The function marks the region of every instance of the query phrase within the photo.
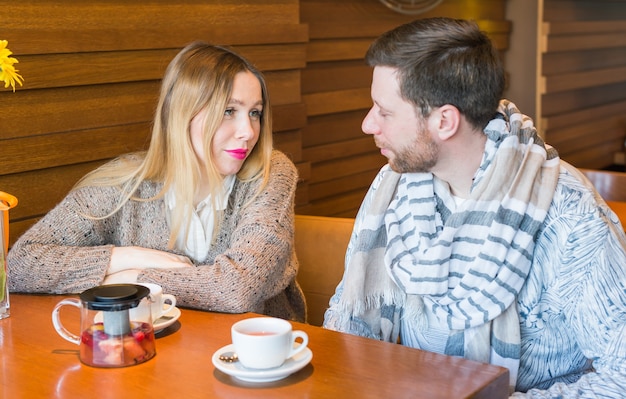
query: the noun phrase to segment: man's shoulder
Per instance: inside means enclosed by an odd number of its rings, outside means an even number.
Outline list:
[[[584,202],[597,205],[597,192],[593,186],[584,176],[581,172],[572,166],[562,161],[555,193],[555,197],[564,201],[584,201]]]
[[[601,199],[591,183],[585,179],[580,171],[568,164],[562,161],[559,177],[550,208],[549,207],[546,223],[550,223],[555,218],[571,217],[575,218],[585,214],[595,213],[601,206]]]

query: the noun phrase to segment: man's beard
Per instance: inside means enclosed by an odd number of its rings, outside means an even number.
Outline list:
[[[425,128],[420,128],[418,136],[410,145],[405,147],[394,153],[395,157],[389,159],[389,164],[392,169],[399,173],[421,173],[430,172],[437,163],[439,156],[439,148],[436,142],[430,136],[429,132]]]

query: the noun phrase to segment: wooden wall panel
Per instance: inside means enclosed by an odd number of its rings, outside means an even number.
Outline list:
[[[369,184],[385,160],[374,146],[372,139],[361,132],[361,122],[371,103],[369,91],[372,70],[363,63],[363,56],[371,41],[382,32],[415,18],[442,16],[474,19],[487,31],[501,51],[507,51],[510,23],[504,19],[505,0],[484,0],[479,3],[460,0],[449,0],[425,14],[415,17],[395,13],[376,0],[154,0],[144,4],[98,0],[25,0],[5,4],[0,8],[1,34],[20,62],[17,66],[26,83],[15,92],[0,90],[0,189],[16,195],[21,203],[11,213],[12,241],[61,199],[83,174],[119,154],[145,147],[149,139],[149,129],[162,75],[168,62],[187,43],[197,40],[232,46],[255,63],[266,75],[273,106],[276,146],[288,154],[298,166],[300,179],[296,196],[296,212],[323,215],[354,216]]]
[[[541,112],[539,126],[547,141],[557,148],[562,158],[578,167],[595,169],[607,167],[614,163],[614,154],[623,153],[626,130],[626,1],[545,0],[544,5],[540,45],[540,77],[538,81],[539,105]]]
[[[300,73],[306,66],[308,27],[300,22],[299,2],[295,0],[245,1],[155,0],[145,4],[106,1],[68,0],[57,1],[27,0],[5,4],[0,8],[1,34],[20,63],[16,65],[25,80],[15,93],[7,90],[0,92],[0,189],[18,196],[19,204],[11,213],[11,242],[60,200],[81,176],[111,158],[126,152],[144,149],[149,141],[151,122],[161,78],[168,63],[183,46],[195,39],[233,47],[252,61],[265,73],[273,106],[277,147],[291,156],[303,176],[310,177],[310,167],[302,158],[301,130],[306,124],[306,109],[301,97]],[[306,181],[300,180],[297,203],[308,204]]]
[[[386,159],[380,155],[372,138],[361,133],[361,122],[371,105],[370,91],[371,69],[364,64],[363,57],[371,42],[380,34],[398,25],[417,18],[444,16],[477,20],[482,29],[487,31],[496,46],[503,52],[507,49],[510,23],[504,19],[505,0],[489,0],[478,2],[470,2],[459,0],[447,0],[437,7],[419,16],[412,16],[395,13],[376,0],[301,0],[301,20],[308,24],[310,39],[307,54],[307,67],[302,73],[302,96],[307,108],[308,122],[303,131],[303,156],[311,165],[312,176],[308,187],[310,202],[309,206],[300,210],[309,214],[354,217],[372,180]]]

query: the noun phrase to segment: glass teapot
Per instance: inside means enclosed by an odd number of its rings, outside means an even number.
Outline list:
[[[133,284],[113,284],[94,287],[85,291],[80,294],[80,299],[68,298],[60,301],[53,310],[52,319],[54,327],[61,337],[80,346],[80,360],[85,364],[96,367],[123,367],[143,363],[156,355],[154,331],[151,316],[151,304],[148,298],[150,291],[147,287]],[[81,328],[81,335],[77,336],[66,329],[60,321],[60,309],[67,305],[78,307],[81,312],[80,322]]]

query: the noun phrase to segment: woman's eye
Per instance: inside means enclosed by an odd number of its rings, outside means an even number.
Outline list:
[[[262,116],[262,111],[256,110],[251,110],[249,114],[252,119],[255,120],[260,120]]]
[[[235,111],[235,110],[231,108],[224,110],[224,116],[227,117],[232,117],[234,115]]]

